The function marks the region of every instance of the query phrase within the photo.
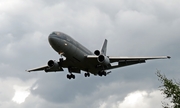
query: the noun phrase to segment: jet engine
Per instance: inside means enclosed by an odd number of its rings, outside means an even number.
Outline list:
[[[95,50],[94,53],[95,55],[99,56],[100,55],[100,51],[99,50]]]
[[[60,67],[57,61],[53,60],[49,60],[47,64],[48,64],[49,68],[48,68],[44,71],[48,72],[59,71]]]
[[[110,65],[110,61],[108,57],[103,55],[99,55],[97,59],[99,63],[100,63],[106,66]]]
[[[57,61],[53,60],[49,60],[47,64],[48,64],[49,67],[58,67],[59,66]]]

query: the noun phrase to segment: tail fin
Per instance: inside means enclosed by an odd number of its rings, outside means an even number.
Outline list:
[[[104,43],[101,50],[101,54],[102,54],[106,55],[107,47],[107,39],[105,39]]]

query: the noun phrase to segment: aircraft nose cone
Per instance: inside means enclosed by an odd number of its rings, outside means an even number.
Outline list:
[[[52,47],[56,46],[57,36],[53,34],[50,34],[48,38],[49,43]]]
[[[49,43],[51,44],[55,42],[56,41],[56,37],[58,37],[52,34],[50,34],[48,38]]]
[[[61,50],[62,52],[63,46],[62,48],[63,44],[63,43],[61,39],[59,34],[55,32],[54,32],[50,34],[48,38],[49,43],[54,50],[59,53]]]

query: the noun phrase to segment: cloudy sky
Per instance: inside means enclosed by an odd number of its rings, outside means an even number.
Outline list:
[[[135,108],[139,107],[150,108],[157,108],[161,107],[162,96],[158,89],[161,84],[155,74],[157,70],[161,70],[161,73],[166,74],[168,78],[172,78],[179,79],[180,75],[179,72],[180,58],[179,60],[180,34],[180,1],[178,0],[88,0],[78,0],[78,2],[74,0],[16,0],[0,0],[0,88],[0,108],[10,108],[14,107],[23,108],[47,108],[51,107],[58,108],[71,108],[69,107],[77,108],[81,107],[92,108]],[[100,48],[105,38],[108,39],[108,55],[117,56],[155,56],[168,55],[172,57],[170,60],[160,60],[148,61],[144,64],[140,64],[132,66],[114,69],[111,74],[106,77],[91,76],[90,78],[85,78],[83,74],[77,75],[75,80],[69,80],[66,78],[67,70],[59,73],[50,73],[40,72],[28,73],[24,70],[47,64],[48,60],[54,59],[59,59],[59,55],[51,48],[48,42],[48,35],[53,31],[61,31],[71,36],[92,51]]]

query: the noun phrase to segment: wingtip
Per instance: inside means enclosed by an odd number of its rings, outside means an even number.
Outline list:
[[[172,57],[168,56],[166,57],[169,59]]]
[[[24,70],[27,72],[32,72],[29,70]]]

